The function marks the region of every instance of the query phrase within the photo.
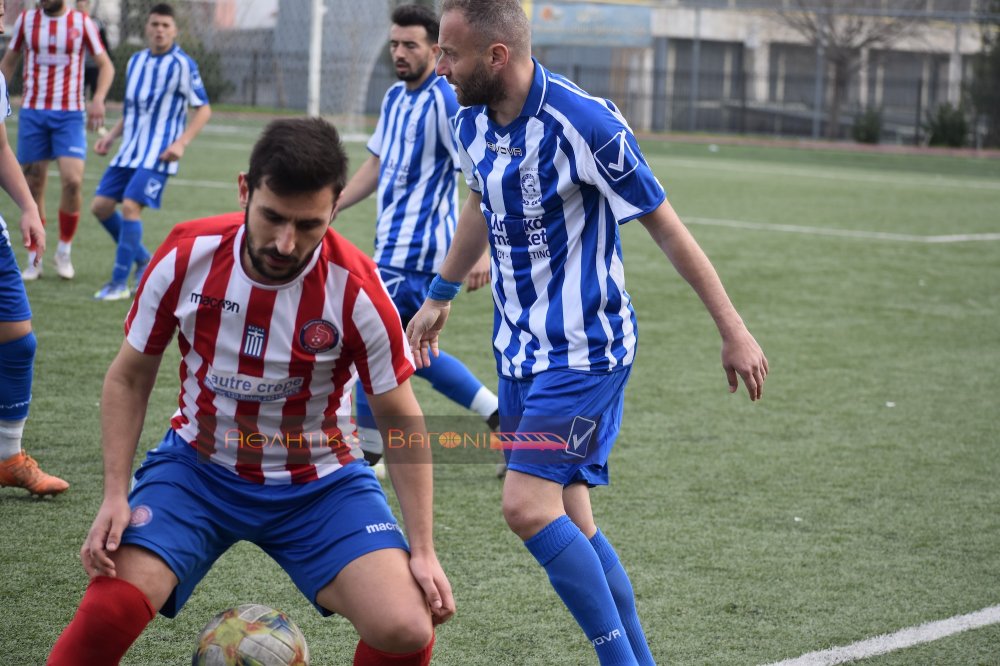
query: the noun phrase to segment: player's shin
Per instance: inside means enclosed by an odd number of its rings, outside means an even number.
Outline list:
[[[121,579],[98,576],[91,581],[73,619],[60,636],[53,648],[46,663],[47,666],[92,666],[98,664],[105,666],[116,666],[156,613],[146,596],[137,587]]]
[[[555,520],[523,543],[546,571],[553,587],[575,618],[594,648],[601,664],[629,665],[638,663],[627,638],[627,633],[619,615],[598,556],[583,533],[565,514]]]
[[[641,666],[655,666],[655,662],[651,653],[637,613],[633,588],[629,578],[612,545],[607,540],[599,529],[590,540],[591,545],[597,553],[622,622],[626,630],[628,639],[637,660]]]

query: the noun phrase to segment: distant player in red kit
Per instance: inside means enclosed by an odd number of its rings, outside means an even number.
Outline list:
[[[59,207],[59,240],[54,259],[57,274],[64,279],[72,279],[75,274],[70,255],[71,243],[77,229],[82,202],[82,186],[87,148],[85,126],[95,130],[104,125],[104,102],[114,76],[114,67],[100,38],[98,28],[84,12],[67,7],[64,0],[39,0],[37,9],[26,10],[17,17],[9,46],[0,63],[0,71],[9,82],[22,50],[24,54],[23,82],[24,88],[22,105],[19,115],[17,156],[44,223],[45,219],[44,196],[49,160],[57,160],[62,188]],[[98,78],[91,101],[84,106],[84,51],[91,53],[98,67]],[[42,274],[42,262],[35,262],[37,249],[32,246],[21,277],[26,281],[37,280]]]

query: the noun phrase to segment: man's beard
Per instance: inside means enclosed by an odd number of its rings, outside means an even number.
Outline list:
[[[480,61],[467,80],[457,86],[456,93],[459,104],[466,107],[470,106],[485,105],[491,107],[505,99],[506,95],[499,75],[491,76],[485,65]]]
[[[417,66],[413,67],[407,71],[401,72],[397,68],[396,73],[398,79],[404,82],[411,82],[420,80],[427,68],[427,60],[422,63],[417,63]]]
[[[51,2],[47,3],[43,10],[45,14],[50,15],[55,15],[62,11],[65,5],[64,0],[52,0]]]
[[[274,250],[260,250],[255,247],[248,222],[249,214],[249,203],[245,212],[244,233],[248,256],[253,267],[259,274],[270,280],[277,281],[287,281],[295,277],[308,263],[312,257],[313,251],[306,253],[302,261],[278,273],[266,264],[263,257],[266,255],[278,258],[287,258]]]

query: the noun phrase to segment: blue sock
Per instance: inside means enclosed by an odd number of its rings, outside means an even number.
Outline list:
[[[117,242],[120,236],[123,219],[121,214],[116,208],[113,213],[107,218],[103,220],[99,220],[101,224],[111,236],[114,241]]]
[[[471,406],[476,395],[483,385],[462,362],[455,357],[442,351],[437,357],[432,357],[430,366],[416,370],[415,374],[429,381],[434,389],[453,401],[467,408]]]
[[[27,418],[31,396],[33,365],[37,343],[33,331],[20,338],[0,344],[0,420],[9,421],[17,421]]]
[[[552,585],[585,633],[595,650],[601,664],[613,664],[632,665],[637,664],[597,554],[581,530],[564,514],[546,526],[538,533],[524,542],[529,551],[545,569]]]
[[[599,529],[590,540],[591,545],[598,555],[618,611],[634,654],[641,666],[656,666],[648,645],[637,612],[632,584],[613,547]]]
[[[123,220],[118,240],[115,263],[112,273],[111,281],[116,284],[127,284],[129,275],[132,269],[132,265],[141,247],[142,229],[142,222],[138,220]]]

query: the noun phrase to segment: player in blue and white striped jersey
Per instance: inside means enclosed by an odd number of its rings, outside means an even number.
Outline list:
[[[452,87],[434,72],[439,24],[432,10],[419,5],[403,5],[393,11],[389,46],[399,80],[384,96],[377,126],[367,145],[370,155],[346,186],[337,205],[340,212],[377,191],[377,215],[374,260],[405,325],[421,306],[430,283],[444,259],[454,234],[458,210],[457,177],[460,160],[450,121],[459,108]],[[445,396],[480,415],[492,428],[498,425],[498,399],[456,357],[441,353],[431,365],[417,372]],[[358,431],[366,458],[374,465],[382,455],[382,438],[372,419],[366,396],[360,390],[357,395]],[[467,282],[472,290],[489,282],[489,265],[484,259]]]
[[[608,483],[608,457],[620,425],[624,391],[636,350],[636,319],[625,283],[618,225],[638,218],[679,273],[691,284],[715,321],[723,339],[722,358],[732,392],[741,376],[753,401],[760,398],[767,367],[766,358],[731,303],[711,263],[678,218],[644,158],[628,124],[612,103],[589,95],[564,78],[551,73],[531,57],[530,24],[518,0],[444,0],[442,10],[438,74],[449,78],[463,107],[455,121],[463,172],[472,191],[462,210],[452,246],[421,310],[412,318],[407,331],[419,365],[431,359],[461,281],[480,252],[490,247],[495,308],[494,345],[500,379],[500,413],[508,465],[502,501],[505,520],[547,572],[551,583],[588,637],[602,664],[654,664],[638,617],[631,583],[614,550],[594,521],[588,488]]]
[[[118,244],[110,281],[93,296],[98,300],[110,301],[130,298],[132,293],[128,285],[129,274],[135,264],[136,288],[151,255],[142,245],[141,211],[146,207],[159,208],[168,177],[177,173],[179,162],[186,148],[209,120],[211,113],[209,102],[196,62],[176,44],[177,30],[173,9],[168,3],[158,3],[151,8],[146,23],[147,48],[134,54],[127,64],[123,117],[93,146],[96,153],[106,155],[118,136],[122,137],[122,144],[104,174],[91,204],[91,210]],[[195,109],[188,124],[188,107]],[[123,203],[120,212],[116,209],[117,201]]]

